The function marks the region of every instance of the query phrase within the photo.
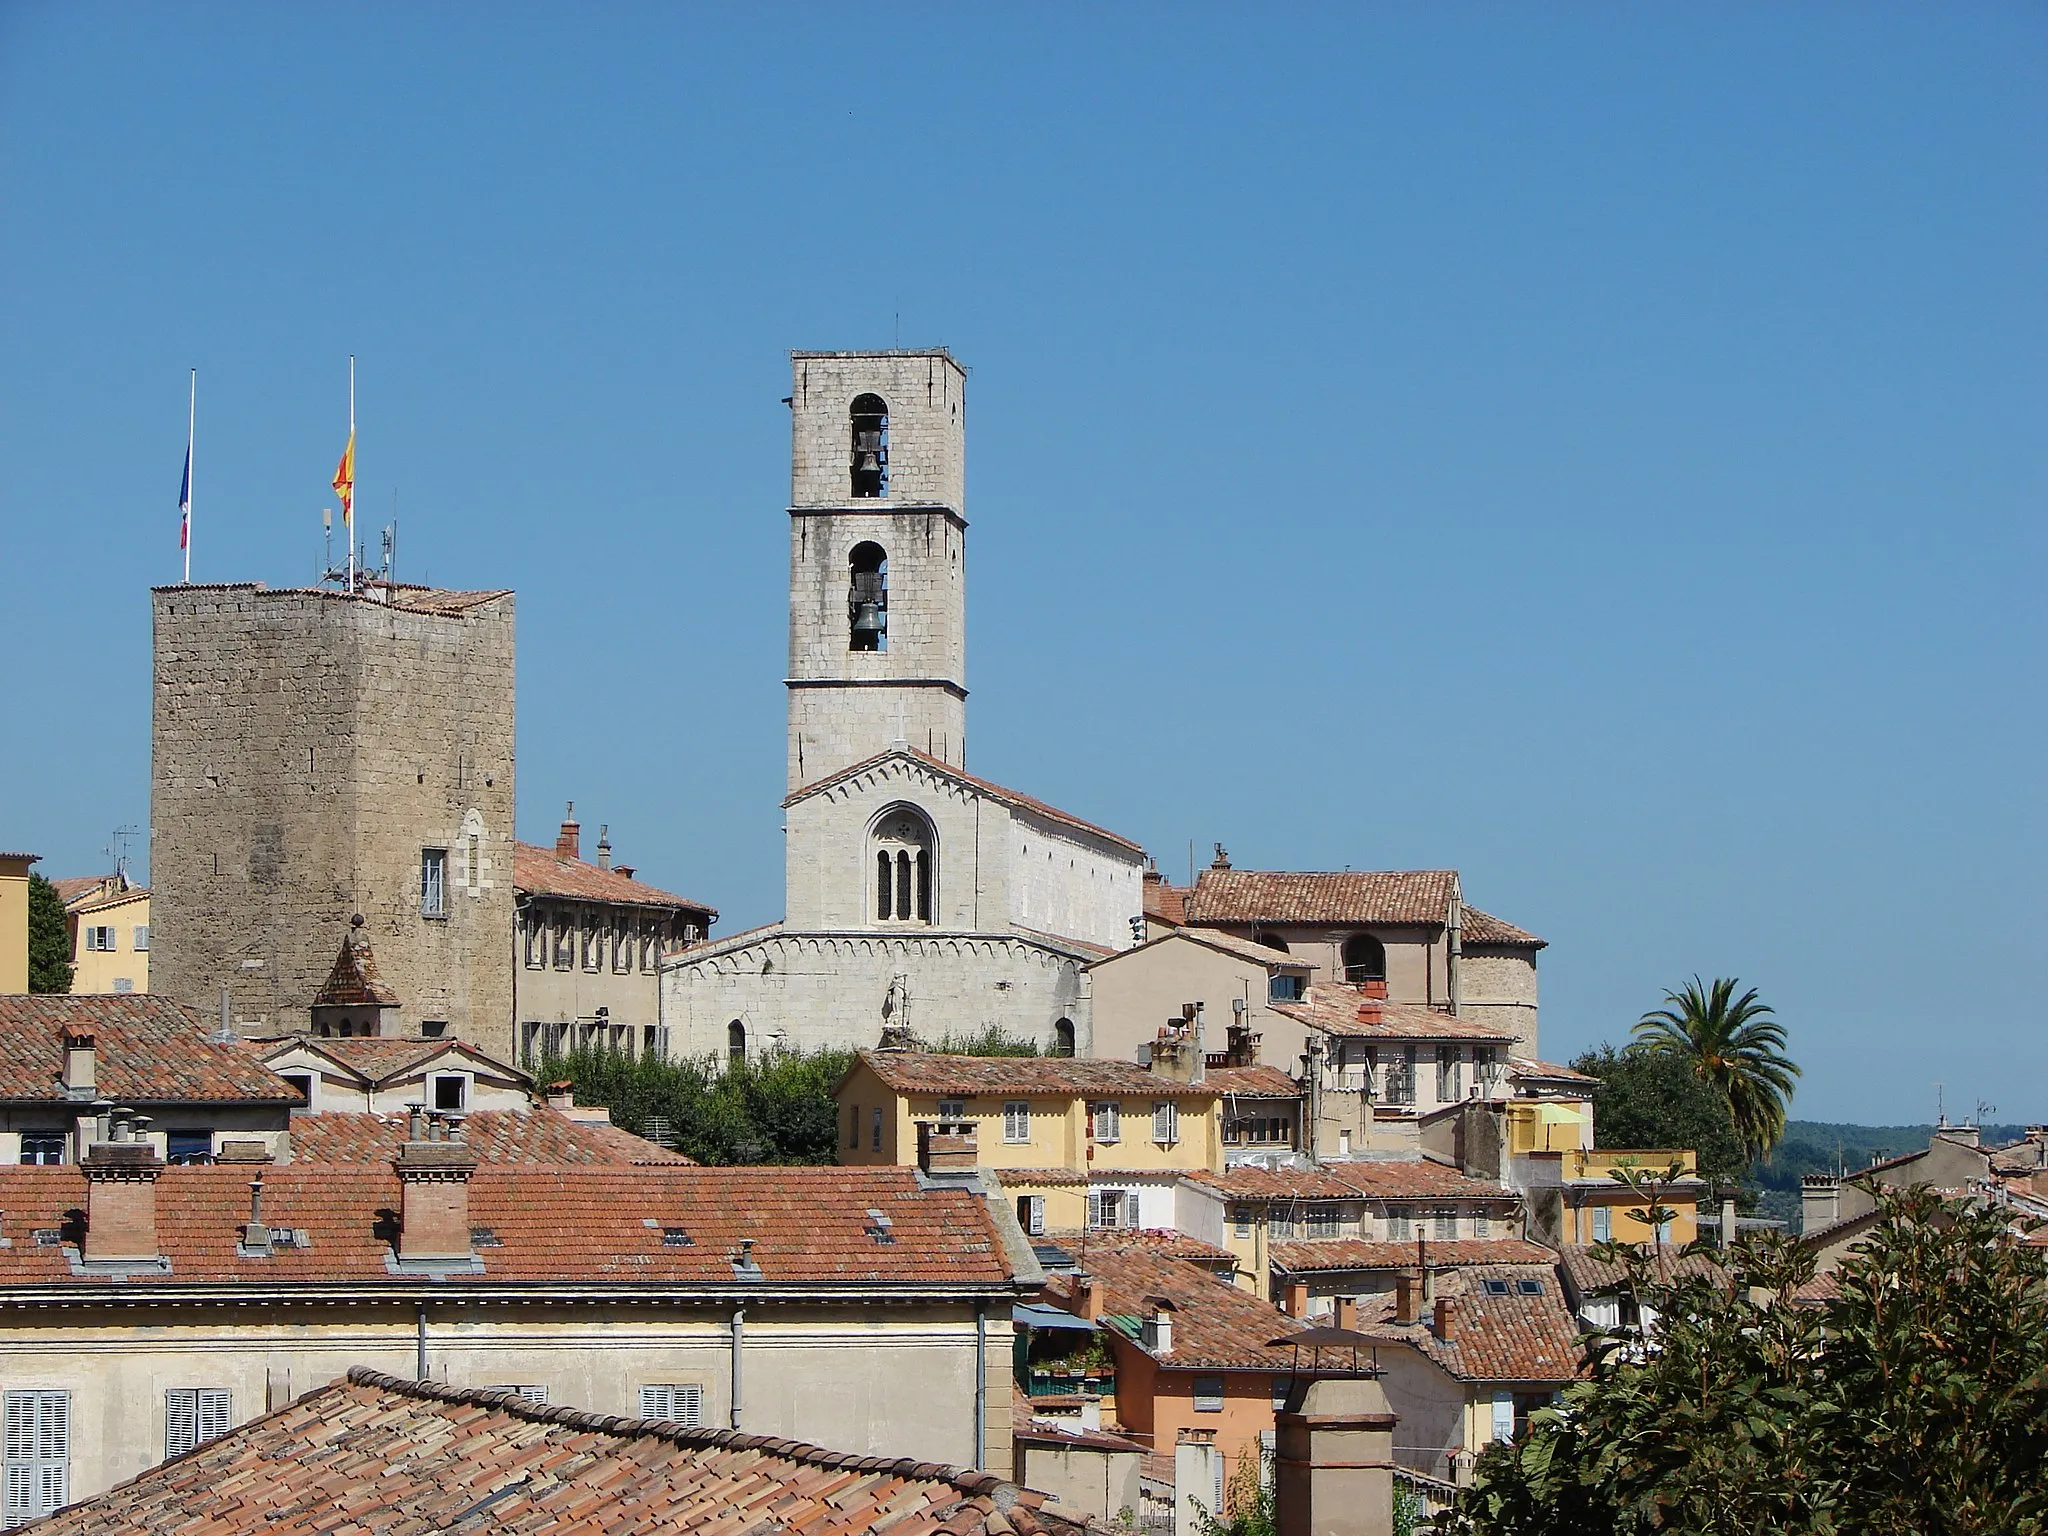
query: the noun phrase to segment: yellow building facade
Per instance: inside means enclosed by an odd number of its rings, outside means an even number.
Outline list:
[[[148,993],[150,894],[148,888],[128,885],[122,876],[93,882],[76,894],[66,891],[66,918],[71,941],[73,972],[71,992],[80,995]]]
[[[28,904],[30,868],[39,858],[36,854],[0,851],[0,993],[26,993],[28,989]]]
[[[1562,1154],[1564,1243],[1589,1244],[1605,1241],[1642,1244],[1654,1241],[1678,1247],[1698,1238],[1697,1203],[1708,1187],[1698,1174],[1696,1156],[1692,1150],[1573,1150]],[[1648,1200],[1620,1176],[1625,1173],[1651,1182],[1646,1186],[1673,1215],[1653,1234]],[[1675,1164],[1678,1171],[1674,1179],[1670,1171]]]

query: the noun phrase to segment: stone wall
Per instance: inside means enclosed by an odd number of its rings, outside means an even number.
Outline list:
[[[833,506],[850,501],[851,402],[862,393],[880,394],[888,406],[889,501],[930,503],[964,511],[965,370],[942,349],[880,352],[792,352],[792,506]]]
[[[308,1028],[310,1001],[327,976],[354,913],[362,913],[382,977],[400,995],[399,1027],[435,1020],[497,1055],[511,1052],[514,601],[510,593],[452,596],[397,588],[388,602],[327,592],[236,586],[159,588],[154,594],[152,811],[152,989],[211,1012],[227,986],[237,1021],[274,1030]],[[422,854],[428,848],[446,849],[446,917],[422,915]]]
[[[1464,949],[1460,962],[1461,1014],[1465,1020],[1516,1036],[1509,1053],[1517,1057],[1539,1059],[1537,973],[1534,950],[1469,946]]]

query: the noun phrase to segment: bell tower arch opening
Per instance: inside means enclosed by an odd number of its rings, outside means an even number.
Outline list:
[[[857,652],[885,652],[888,648],[888,557],[883,547],[874,541],[862,541],[850,551],[849,626],[849,650]]]
[[[888,406],[883,398],[873,393],[861,393],[851,403],[851,496],[856,499],[883,499],[888,495]]]

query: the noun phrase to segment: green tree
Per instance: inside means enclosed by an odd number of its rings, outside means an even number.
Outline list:
[[[1554,1407],[1536,1412],[1524,1439],[1482,1453],[1473,1486],[1441,1529],[1472,1536],[1528,1536],[1565,1530],[1595,1536],[1741,1534],[1748,1536],[1916,1536],[1927,1531],[1982,1536],[2041,1536],[2048,1531],[2048,1486],[2041,1449],[2048,1440],[2048,1255],[2013,1240],[2006,1213],[1919,1189],[1885,1196],[1880,1221],[1836,1273],[1836,1294],[1819,1306],[1794,1300],[1814,1273],[1814,1255],[1781,1235],[1741,1241],[1728,1256],[1726,1270],[1657,1283],[1647,1249],[1611,1246],[1637,1296],[1658,1315],[1649,1335],[1631,1326],[1588,1334],[1586,1374]]]
[[[28,985],[30,993],[67,993],[71,990],[74,968],[70,959],[70,941],[63,901],[52,882],[38,874],[31,873],[29,879]]]
[[[1742,1180],[1747,1164],[1725,1099],[1695,1077],[1677,1056],[1636,1048],[1620,1051],[1605,1045],[1576,1059],[1571,1065],[1599,1080],[1593,1093],[1595,1142],[1601,1150],[1693,1149],[1702,1175],[1719,1185],[1732,1185]]]
[[[1670,1054],[1685,1062],[1694,1075],[1720,1093],[1728,1103],[1736,1134],[1749,1157],[1766,1157],[1782,1135],[1800,1069],[1783,1052],[1787,1034],[1752,988],[1736,999],[1734,978],[1719,978],[1706,989],[1697,976],[1680,991],[1666,993],[1667,1008],[1645,1014],[1632,1031],[1639,1042],[1652,1051]]]
[[[672,1062],[649,1058],[634,1059],[602,1049],[582,1049],[547,1061],[534,1070],[542,1080],[567,1079],[575,1083],[579,1102],[610,1107],[614,1123],[636,1134],[659,1140],[706,1164],[830,1164],[836,1160],[838,1139],[831,1087],[851,1062],[850,1052],[772,1052],[760,1060],[722,1065],[712,1059]]]

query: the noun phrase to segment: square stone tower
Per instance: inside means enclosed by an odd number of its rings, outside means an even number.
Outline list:
[[[359,912],[382,977],[396,994],[398,1028],[459,1036],[510,1060],[514,915],[514,596],[508,592],[453,592],[375,583],[356,595],[236,584],[155,589],[151,835],[152,989],[212,1012],[225,985],[237,1020],[278,1033],[308,1029],[311,1006]]]
[[[788,785],[791,792],[905,741],[955,766],[965,767],[964,369],[944,349],[876,352],[793,352]]]

